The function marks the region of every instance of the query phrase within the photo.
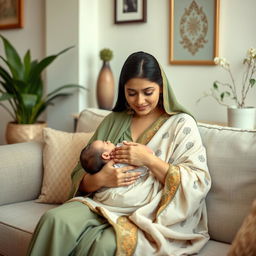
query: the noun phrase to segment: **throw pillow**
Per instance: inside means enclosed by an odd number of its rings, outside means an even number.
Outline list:
[[[231,246],[229,251],[228,256],[251,256],[255,255],[256,251],[256,200],[254,200],[250,214],[245,218],[243,223],[236,236]]]
[[[212,179],[212,184],[211,189],[206,198],[209,232],[211,239],[227,243],[231,243],[240,227],[251,206],[251,202],[255,199],[256,191],[256,163],[255,159],[256,151],[256,130],[247,131],[236,128],[215,126],[213,125],[200,124],[199,128],[202,138],[203,143],[206,149],[208,166]]]
[[[70,191],[71,183],[71,173],[74,168],[78,162],[81,150],[85,147],[91,137],[92,137],[93,133],[70,133],[56,130],[49,128],[44,128],[43,133],[44,144],[43,155],[43,161],[44,171],[43,182],[40,195],[36,202],[45,203],[62,203],[66,201],[68,197]]]

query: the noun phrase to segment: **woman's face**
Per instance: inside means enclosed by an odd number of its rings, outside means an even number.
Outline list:
[[[137,78],[131,78],[125,85],[125,95],[127,102],[132,109],[134,110],[137,115],[146,115],[158,109],[158,103],[161,90],[160,87],[157,83],[151,82],[145,79]]]

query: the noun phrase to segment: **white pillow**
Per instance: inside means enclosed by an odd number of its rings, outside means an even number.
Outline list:
[[[252,202],[255,198],[256,192],[256,130],[243,130],[235,128],[200,124],[199,128],[202,138],[203,143],[206,148],[207,158],[209,170],[212,178],[212,187],[206,199],[208,216],[209,233],[211,238],[215,240],[224,242],[231,243],[240,227],[245,217],[249,213]]]

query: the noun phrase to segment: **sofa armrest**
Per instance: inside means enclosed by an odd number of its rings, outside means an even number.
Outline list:
[[[0,205],[7,204],[29,200],[33,200],[39,195],[41,187],[43,170],[42,156],[42,152],[43,148],[42,144],[37,142],[27,142],[25,143],[20,143],[0,146]]]

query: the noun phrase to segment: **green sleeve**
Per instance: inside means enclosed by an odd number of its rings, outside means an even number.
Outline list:
[[[74,169],[71,175],[71,177],[72,183],[70,192],[68,200],[69,199],[70,199],[77,195],[80,183],[85,173],[85,172],[80,163],[79,161],[78,163]]]
[[[119,141],[123,133],[126,131],[130,124],[130,116],[123,112],[113,112],[104,118],[104,119],[101,123],[88,143],[89,144],[96,140],[100,139],[101,140],[109,140],[113,143],[116,144],[121,141]],[[72,172],[71,177],[72,183],[70,192],[69,197],[69,199],[80,194],[79,190],[79,186],[82,179],[85,173],[85,171],[82,167],[79,161],[78,163]]]

